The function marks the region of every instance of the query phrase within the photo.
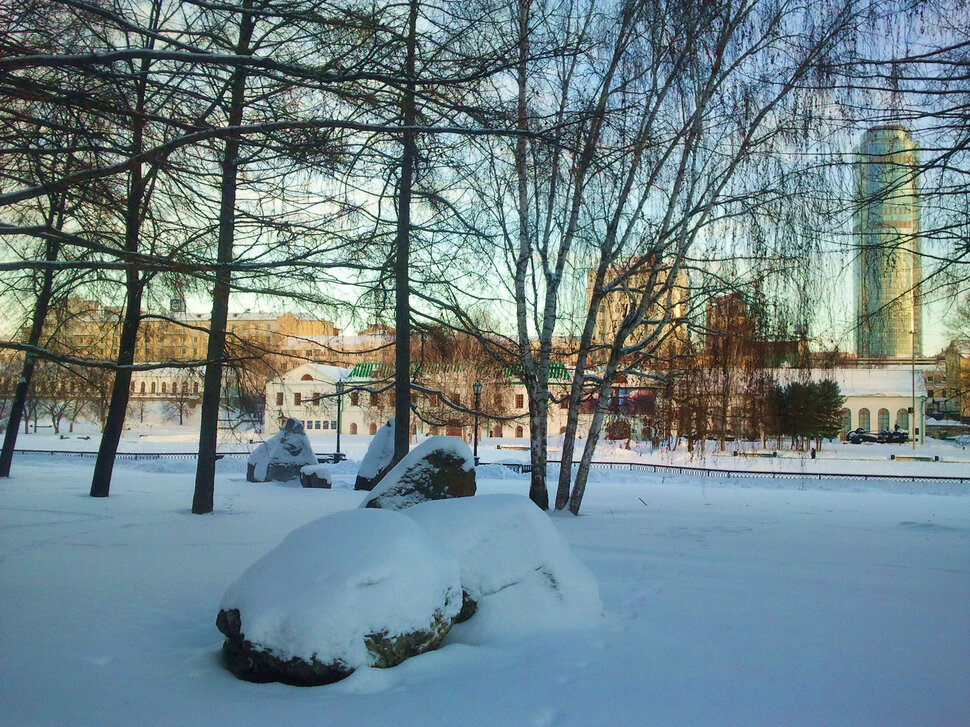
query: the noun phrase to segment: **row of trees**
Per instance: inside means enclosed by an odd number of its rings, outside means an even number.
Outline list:
[[[574,372],[568,389],[564,460],[584,441],[577,471],[562,468],[552,504],[578,514],[611,391],[621,376],[644,374],[662,382],[665,344],[678,328],[695,326],[708,297],[758,283],[763,293],[802,313],[812,297],[803,260],[830,209],[818,204],[834,155],[844,154],[854,110],[881,102],[883,68],[899,68],[894,98],[935,98],[967,45],[943,46],[933,57],[868,58],[860,51],[915,12],[937,25],[946,17],[942,1],[830,0],[815,3],[681,0],[486,0],[459,4],[422,0],[387,5],[311,0],[29,0],[0,7],[0,201],[5,299],[23,301],[24,337],[1,343],[25,356],[0,465],[6,475],[34,366],[41,359],[112,373],[114,380],[90,494],[106,496],[134,370],[156,366],[204,369],[199,457],[193,512],[211,512],[219,400],[225,368],[240,360],[226,325],[231,296],[263,296],[319,310],[349,309],[395,323],[395,413],[400,424],[410,418],[412,330],[444,325],[476,340],[488,365],[515,371],[526,386],[532,442],[531,498],[544,509],[551,506],[545,476],[548,410],[558,400],[549,377],[566,338]],[[50,306],[78,288],[117,303],[123,317],[115,360],[89,361],[48,346]],[[134,360],[145,310],[175,292],[211,300],[205,358],[147,363]],[[596,330],[605,306],[620,309],[614,330]],[[580,431],[580,405],[598,401],[587,429]],[[407,426],[397,427],[396,458],[407,450]],[[963,157],[956,151],[936,157],[949,170]],[[919,83],[918,71],[932,61],[937,71]],[[954,129],[962,122],[956,105],[950,106]]]

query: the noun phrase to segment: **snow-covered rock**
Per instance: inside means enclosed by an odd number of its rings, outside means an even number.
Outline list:
[[[474,459],[471,450],[459,437],[436,436],[429,438],[413,449],[392,469],[388,472],[360,506],[369,508],[404,509],[425,501],[472,496],[476,492]]]
[[[373,490],[390,468],[394,452],[394,434],[395,430],[394,419],[392,418],[376,432],[360,464],[354,490]]]
[[[515,495],[485,495],[472,498],[452,499],[423,503],[402,511],[444,544],[460,563],[462,588],[477,605],[476,613],[466,622],[455,628],[454,635],[463,642],[478,643],[551,629],[583,626],[599,618],[602,608],[597,583],[588,568],[580,562],[548,515],[536,507],[528,498]]]
[[[281,430],[271,438],[253,450],[247,461],[247,480],[254,482],[279,481],[289,481],[299,477],[301,468],[306,465],[312,465],[317,463],[310,441],[305,432],[302,422],[295,419],[288,419]]]
[[[319,464],[303,466],[300,471],[300,475],[301,485],[305,488],[320,488],[331,489],[333,480],[330,468],[326,465]]]
[[[253,681],[278,681],[300,685],[325,684],[341,679],[360,667],[390,667],[413,655],[436,648],[458,614],[462,601],[458,563],[448,551],[413,520],[397,512],[359,509],[338,512],[310,523],[290,533],[280,545],[250,567],[226,593],[222,601],[217,625],[227,637],[223,649],[228,667],[240,677]]]

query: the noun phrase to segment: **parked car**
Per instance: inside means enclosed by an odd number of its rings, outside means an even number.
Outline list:
[[[886,430],[880,431],[877,435],[860,427],[847,433],[846,439],[849,443],[860,444],[865,442],[886,443],[894,443],[899,444],[908,442],[908,435],[905,431],[895,430]]]
[[[848,432],[846,438],[848,442],[855,444],[860,444],[864,442],[879,442],[878,436],[861,427]]]
[[[904,431],[898,430],[880,432],[880,436],[885,443],[895,443],[899,444],[906,443],[909,439],[907,432]]]

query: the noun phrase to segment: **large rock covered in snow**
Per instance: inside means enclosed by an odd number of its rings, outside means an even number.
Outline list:
[[[476,603],[475,615],[455,629],[455,636],[464,642],[477,643],[512,638],[521,634],[550,629],[579,627],[599,618],[602,607],[595,578],[573,553],[566,540],[547,515],[525,497],[514,495],[487,495],[470,498],[428,502],[406,509],[404,513],[442,543],[460,564],[462,585],[466,600]]]
[[[255,449],[250,455],[247,462],[247,480],[252,482],[287,481],[299,478],[301,467],[318,463],[302,423],[295,419],[287,419],[283,427],[278,433]]]
[[[376,432],[359,467],[354,489],[371,491],[379,483],[386,473],[390,470],[394,452],[394,434],[395,430],[394,419],[392,418]]]
[[[474,458],[469,447],[459,437],[435,436],[421,443],[384,476],[380,483],[365,499],[361,506],[367,508],[404,509],[425,501],[473,496],[476,491]]]
[[[395,512],[359,509],[334,513],[291,532],[280,545],[248,569],[223,597],[216,624],[226,637],[223,650],[227,666],[240,677],[256,682],[277,681],[298,685],[326,684],[341,679],[361,667],[391,667],[412,656],[437,647],[463,605],[458,564],[452,555],[410,518]]]

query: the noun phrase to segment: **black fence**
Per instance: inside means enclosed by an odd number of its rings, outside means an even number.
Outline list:
[[[167,452],[161,452],[149,453],[115,453],[115,460],[146,460],[169,459],[184,460],[197,458],[198,452],[183,452],[179,453]],[[28,454],[58,456],[70,458],[92,458],[97,457],[97,451],[59,451],[24,449],[16,449],[15,454]],[[217,459],[228,457],[248,457],[250,452],[225,452],[217,453]]]
[[[745,478],[804,479],[820,480],[827,479],[875,481],[928,482],[944,482],[970,484],[970,476],[913,475],[776,471],[756,470],[740,470],[626,462],[594,461],[590,465],[591,469],[600,469],[719,478]],[[121,460],[183,459],[193,459],[197,457],[197,452],[182,453],[158,452],[154,453],[117,453],[115,458]],[[98,456],[96,451],[57,451],[16,449],[16,453],[82,458]],[[533,470],[530,462],[503,462],[493,463],[481,462],[482,465],[499,464],[521,474],[529,473]],[[216,458],[231,457],[248,457],[250,452],[219,452]],[[561,466],[561,461],[549,461],[548,465]],[[574,461],[572,466],[577,466],[580,462]]]
[[[828,479],[887,481],[922,482],[946,482],[970,484],[970,476],[907,475],[885,474],[809,472],[750,470],[739,470],[672,465],[603,461],[594,461],[590,463],[591,469],[603,469],[627,471],[638,471],[664,474],[687,475],[716,478],[747,478],[808,479],[817,480]],[[531,463],[518,463],[500,462],[495,464],[499,464],[519,473],[529,473],[533,470]],[[561,466],[561,461],[549,461],[548,465]],[[572,466],[577,466],[580,462],[574,461]]]

